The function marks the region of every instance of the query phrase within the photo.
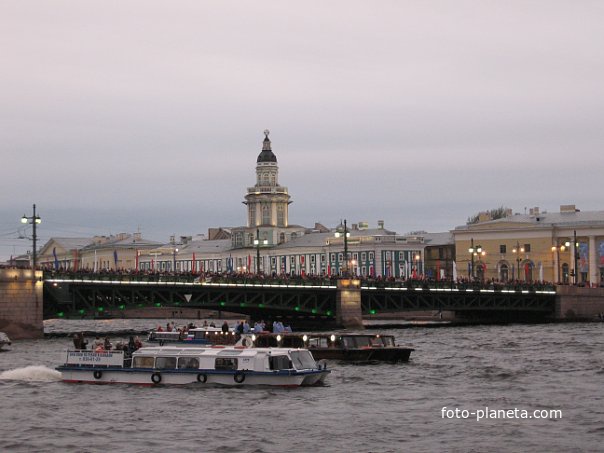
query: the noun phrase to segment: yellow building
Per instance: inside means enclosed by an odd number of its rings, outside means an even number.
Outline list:
[[[492,221],[488,216],[481,215],[478,222],[458,227],[452,231],[455,243],[457,276],[485,280],[492,279],[502,281],[516,280],[527,281],[543,281],[600,286],[604,280],[604,211],[591,211],[581,212],[572,205],[563,205],[557,213],[540,212],[539,208],[533,208],[526,214],[513,214]]]

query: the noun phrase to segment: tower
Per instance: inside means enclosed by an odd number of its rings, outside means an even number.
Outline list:
[[[269,130],[264,130],[265,135],[262,150],[258,156],[256,166],[256,185],[248,188],[244,203],[247,207],[248,215],[247,224],[247,228],[270,227],[284,228],[288,227],[288,206],[291,202],[287,187],[280,186],[278,182],[278,170],[277,159],[271,148],[271,142],[268,137],[270,132]]]

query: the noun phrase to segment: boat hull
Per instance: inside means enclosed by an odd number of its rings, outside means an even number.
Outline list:
[[[56,369],[61,372],[63,381],[69,383],[111,384],[115,383],[124,384],[146,385],[150,386],[157,385],[188,385],[192,384],[203,385],[214,384],[230,386],[253,385],[286,386],[310,386],[322,384],[329,373],[327,370],[321,370],[294,372],[257,372],[251,371],[221,372],[214,370],[193,370],[184,372],[171,370],[141,370],[124,368],[62,367]]]
[[[338,360],[356,362],[369,362],[374,361],[397,362],[408,362],[411,352],[415,349],[409,348],[369,348],[365,349],[309,349],[316,360]]]

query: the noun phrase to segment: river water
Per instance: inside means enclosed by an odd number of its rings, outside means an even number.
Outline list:
[[[198,385],[180,388],[113,385],[102,386],[63,384],[54,369],[71,343],[67,336],[14,342],[11,351],[0,352],[0,452],[146,452],[154,450],[209,452],[378,452],[486,451],[535,452],[603,451],[604,430],[604,323],[567,324],[414,328],[381,331],[397,336],[398,343],[416,347],[409,363],[360,365],[331,362],[332,373],[323,387],[289,389],[256,387],[225,388]],[[142,330],[156,325],[154,320],[112,320],[104,321],[47,321],[46,332],[105,331],[128,329]],[[482,410],[493,417],[478,420]],[[525,410],[533,418],[520,418]]]

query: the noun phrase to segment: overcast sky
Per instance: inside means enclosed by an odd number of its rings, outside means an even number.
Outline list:
[[[141,231],[146,238],[167,242],[169,236],[206,233],[208,227],[246,224],[245,189],[255,184],[255,165],[267,127],[279,165],[281,184],[290,188],[290,223],[311,226],[317,221],[332,227],[343,217],[352,222],[384,220],[387,228],[403,233],[415,230],[446,231],[463,224],[472,214],[504,205],[519,213],[530,206],[557,212],[560,204],[575,204],[582,210],[603,210],[604,127],[604,1],[449,1],[404,0],[388,1],[126,1],[0,0],[0,261],[31,248],[31,228],[24,230],[18,220],[36,204],[42,220],[39,230],[41,244],[53,236],[71,237]]]

